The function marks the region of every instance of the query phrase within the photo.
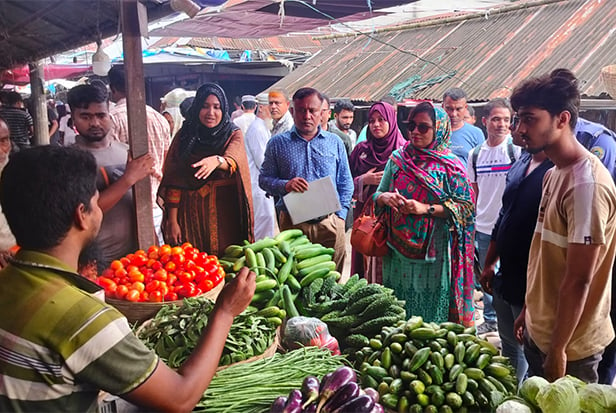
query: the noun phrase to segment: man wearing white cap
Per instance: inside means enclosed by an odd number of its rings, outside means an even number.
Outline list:
[[[241,102],[241,108],[244,113],[240,116],[234,119],[233,121],[241,130],[243,135],[246,136],[247,129],[256,118],[255,111],[257,104],[255,96],[251,95],[243,95]]]
[[[274,202],[272,198],[266,197],[266,193],[259,187],[259,179],[260,169],[263,162],[266,146],[271,136],[270,132],[271,128],[272,120],[269,108],[268,93],[261,93],[256,98],[258,106],[257,117],[248,128],[244,140],[251,177],[254,214],[254,231],[255,239],[261,239],[268,236],[272,237],[276,231],[276,220]]]

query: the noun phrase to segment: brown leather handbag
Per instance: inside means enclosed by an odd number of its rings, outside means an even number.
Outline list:
[[[371,256],[380,257],[388,254],[387,237],[387,229],[383,215],[375,216],[374,209],[374,202],[369,199],[364,207],[360,216],[354,221],[351,236],[351,244],[354,249],[365,256]]]

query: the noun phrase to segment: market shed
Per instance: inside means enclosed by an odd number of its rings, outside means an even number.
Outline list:
[[[608,99],[606,88],[600,77],[601,68],[616,62],[616,8],[613,1],[597,0],[542,0],[521,2],[479,13],[441,16],[430,20],[413,21],[403,26],[378,30],[370,35],[334,36],[320,38],[321,42],[332,41],[329,45],[299,68],[273,86],[295,90],[304,86],[314,87],[333,97],[344,97],[360,102],[375,101],[388,94],[392,94],[401,102],[407,99],[427,99],[440,101],[444,92],[451,87],[461,87],[467,92],[470,101],[486,101],[492,98],[509,96],[513,88],[523,79],[561,67],[569,68],[578,76],[583,97]]]

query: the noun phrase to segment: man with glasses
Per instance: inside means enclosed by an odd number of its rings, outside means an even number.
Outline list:
[[[516,87],[511,98],[512,105],[519,118],[515,128],[530,154],[544,152],[556,166],[545,174],[538,217],[529,255],[525,306],[514,325],[515,337],[522,343],[529,366],[529,375],[540,375],[551,381],[569,374],[588,382],[598,382],[597,368],[604,350],[614,338],[614,330],[609,316],[611,295],[612,267],[616,250],[616,188],[609,172],[598,158],[584,148],[576,139],[574,132],[579,111],[580,97],[576,77],[567,69],[559,69],[553,73],[529,79]]]
[[[506,176],[513,163],[519,158],[521,150],[518,146],[513,145],[509,132],[511,116],[511,107],[505,99],[499,98],[489,101],[485,108],[486,115],[481,119],[487,131],[487,140],[470,151],[467,169],[468,175],[476,196],[476,231],[475,236],[476,252],[479,259],[479,264],[483,268],[493,228],[502,205],[501,199],[505,188]],[[480,335],[497,331],[497,315],[492,302],[492,296],[484,290],[483,300],[484,308],[483,318],[485,322],[478,326],[477,330]]]
[[[457,88],[452,88],[444,92],[442,106],[449,116],[451,124],[452,133],[450,143],[450,149],[461,161],[463,165],[467,165],[468,161],[467,158],[470,150],[481,144],[484,140],[483,132],[478,128],[465,122],[465,116],[467,112],[467,96],[463,89]]]

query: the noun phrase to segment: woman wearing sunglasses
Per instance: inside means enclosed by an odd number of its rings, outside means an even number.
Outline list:
[[[407,316],[419,315],[429,322],[453,321],[468,326],[474,325],[473,290],[473,263],[474,207],[472,190],[463,165],[449,149],[451,130],[449,119],[445,111],[427,102],[422,102],[410,114],[408,120],[408,143],[401,149],[393,152],[374,197],[377,204],[377,212],[385,213],[388,226],[388,244],[391,250],[383,259],[383,284],[395,290],[397,296],[406,301]]]
[[[371,106],[368,116],[368,127],[365,141],[358,143],[351,154],[349,162],[354,182],[354,192],[353,197],[356,201],[352,218],[357,219],[361,214],[368,199],[372,205],[371,198],[380,182],[386,164],[393,151],[403,146],[407,142],[397,126],[396,113],[394,107],[386,102],[377,102]],[[382,283],[382,261],[380,257],[365,257],[353,249],[352,254],[352,260],[351,275],[356,273],[374,283]]]

